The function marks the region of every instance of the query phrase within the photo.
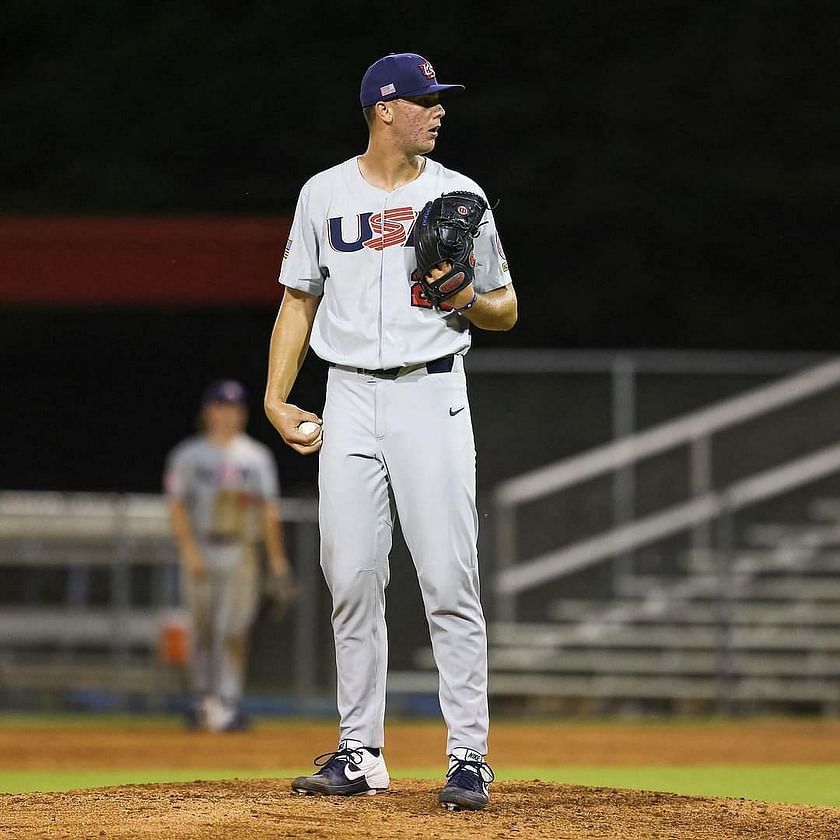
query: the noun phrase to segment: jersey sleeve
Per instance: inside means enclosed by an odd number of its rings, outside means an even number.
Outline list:
[[[164,469],[163,483],[164,491],[169,498],[183,500],[188,492],[189,465],[186,451],[183,446],[179,445],[167,457]]]
[[[318,231],[321,223],[312,217],[310,187],[308,183],[300,192],[291,229],[284,251],[279,279],[280,283],[308,294],[319,296],[323,294],[324,284],[324,274],[319,259]]]
[[[474,254],[476,259],[475,276],[475,288],[480,293],[485,293],[503,287],[512,283],[507,259],[504,252],[492,210],[488,209],[485,215],[485,223],[481,226],[479,236],[475,239]]]

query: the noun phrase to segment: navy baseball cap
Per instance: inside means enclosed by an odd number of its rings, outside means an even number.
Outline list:
[[[366,71],[361,82],[360,99],[362,108],[369,107],[380,101],[387,101],[404,97],[423,96],[451,89],[465,89],[461,84],[438,84],[432,64],[422,56],[414,53],[391,53],[373,63]]]
[[[202,406],[214,403],[247,403],[247,393],[245,388],[240,382],[230,379],[224,380],[217,380],[209,384],[202,395]]]

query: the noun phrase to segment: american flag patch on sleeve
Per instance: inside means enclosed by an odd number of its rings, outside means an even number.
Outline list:
[[[289,238],[286,243],[283,255],[283,260],[285,261],[289,255],[292,245],[292,240],[293,239]]]

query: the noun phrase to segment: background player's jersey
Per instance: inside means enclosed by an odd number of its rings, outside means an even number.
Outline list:
[[[390,193],[373,186],[362,177],[355,157],[312,177],[301,191],[280,274],[280,283],[313,295],[324,295],[316,315],[310,342],[314,351],[326,361],[369,369],[382,369],[425,362],[448,354],[465,352],[470,346],[469,324],[464,318],[434,310],[420,294],[419,284],[411,284],[410,276],[416,265],[413,237],[414,220],[424,205],[446,191],[464,190],[485,194],[474,181],[429,159],[420,177]],[[475,288],[484,293],[507,285],[512,281],[491,210],[487,211],[475,245]]]
[[[239,434],[224,448],[219,447],[203,436],[193,437],[176,446],[167,459],[164,483],[168,495],[182,501],[187,509],[193,529],[197,537],[229,537],[251,542],[260,539],[260,502],[280,495],[275,462],[269,449],[246,434]]]

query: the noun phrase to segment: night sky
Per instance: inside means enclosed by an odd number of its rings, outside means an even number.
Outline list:
[[[838,305],[838,247],[832,224],[840,181],[840,155],[837,151],[840,9],[832,2],[560,2],[549,10],[535,4],[363,5],[215,2],[204,3],[58,2],[19,1],[6,4],[1,101],[5,141],[0,163],[0,212],[97,214],[134,213],[291,213],[298,190],[309,175],[363,150],[367,138],[356,98],[365,66],[387,51],[418,51],[433,60],[440,80],[465,83],[466,94],[451,96],[435,158],[474,177],[499,204],[497,215],[521,301],[521,322],[503,345],[685,347],[834,350],[840,343],[830,314]]]
[[[476,179],[498,205],[496,215],[520,301],[520,322],[510,334],[475,333],[475,347],[686,348],[837,351],[838,249],[835,226],[839,177],[840,6],[804,0],[708,2],[560,2],[548,8],[535,4],[297,4],[274,2],[60,2],[12,0],[3,6],[0,102],[4,141],[0,164],[0,213],[46,215],[291,214],[300,187],[312,174],[364,150],[367,135],[357,98],[365,67],[386,52],[417,51],[433,61],[440,81],[464,83],[467,92],[447,96],[445,124],[433,158]],[[13,447],[5,454],[4,484],[24,488],[154,489],[163,452],[191,427],[197,397],[209,377],[238,374],[259,395],[273,310],[42,310],[0,307],[0,374],[4,382],[0,418]],[[321,370],[301,386],[317,398]],[[273,434],[259,416],[262,436]]]

